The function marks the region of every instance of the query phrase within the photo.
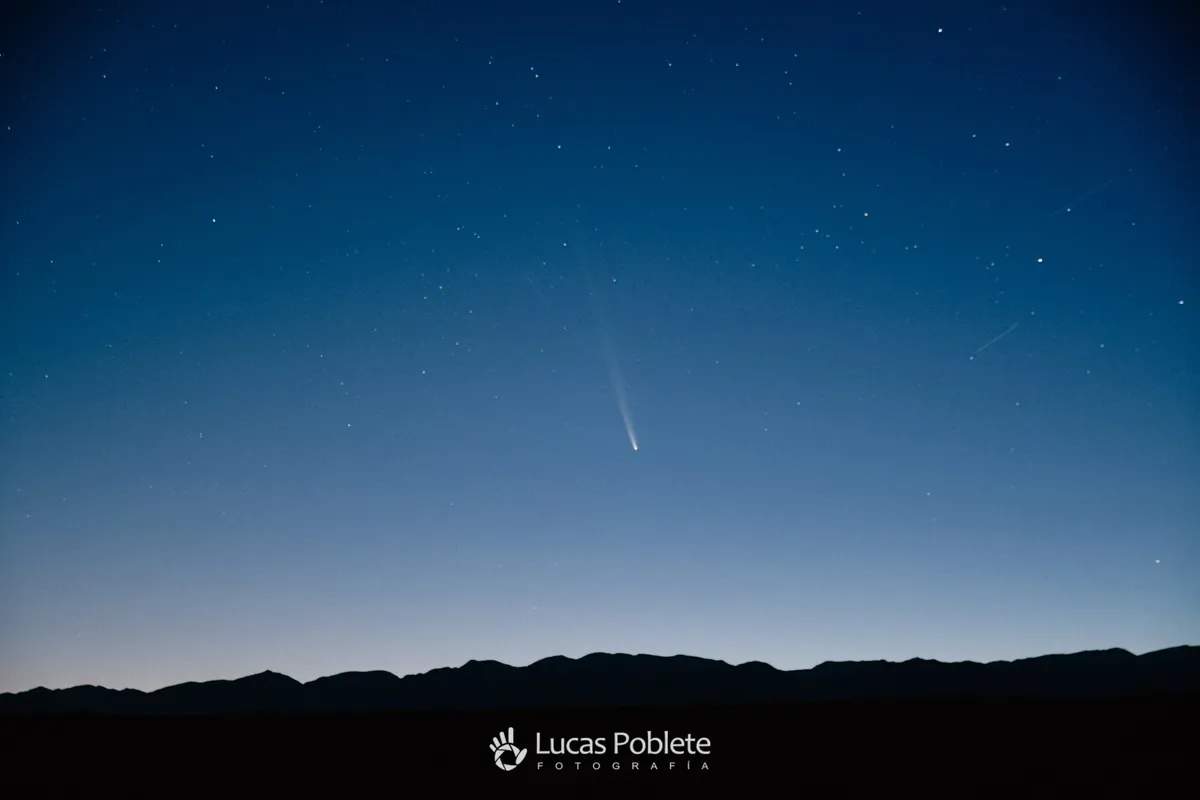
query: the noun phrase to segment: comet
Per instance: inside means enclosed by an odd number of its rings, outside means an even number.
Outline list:
[[[584,263],[583,268],[593,313],[597,326],[605,359],[620,415],[633,451],[637,452],[639,448],[632,415],[629,405],[616,351],[607,327],[590,271]]]
[[[615,348],[606,332],[601,330],[606,359],[619,411],[630,443],[634,452],[638,451],[637,438],[623,380],[621,374]]]

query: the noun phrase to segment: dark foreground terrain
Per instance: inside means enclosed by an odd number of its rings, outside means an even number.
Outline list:
[[[947,664],[929,661],[824,664],[812,670],[782,672],[764,664],[731,665],[701,659],[599,654],[576,660],[555,657],[521,669],[486,661],[404,678],[385,673],[349,673],[302,684],[280,674],[265,673],[234,681],[184,684],[149,693],[88,687],[0,696],[0,722],[9,783],[46,790],[57,785],[175,793],[182,788],[318,788],[405,792],[472,784],[502,789],[506,783],[745,783],[765,780],[793,791],[809,786],[937,788],[972,793],[996,786],[1118,785],[1141,790],[1181,779],[1192,755],[1188,731],[1200,708],[1200,647],[1182,647],[1139,656],[1116,650],[988,664]]]
[[[918,659],[901,662],[827,662],[808,670],[782,671],[759,661],[734,666],[721,661],[684,656],[668,657],[597,653],[578,659],[551,657],[525,667],[513,667],[493,661],[472,661],[459,668],[445,668],[401,678],[384,671],[345,673],[302,683],[279,673],[265,672],[239,679],[185,683],[150,692],[82,686],[61,690],[38,689],[0,696],[0,716],[91,714],[126,716],[162,716],[255,713],[342,713],[376,711],[475,711],[518,708],[543,709],[781,705],[871,699],[1031,698],[1058,699],[1098,699],[1191,694],[1200,691],[1200,647],[1182,646],[1136,656],[1119,649],[1037,657],[1009,662],[942,662]]]

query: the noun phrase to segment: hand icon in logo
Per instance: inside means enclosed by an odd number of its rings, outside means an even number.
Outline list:
[[[505,771],[511,771],[524,760],[527,754],[527,749],[520,749],[513,742],[514,737],[512,726],[507,730],[507,736],[503,731],[493,738],[491,748],[494,754],[494,759],[496,766]],[[505,763],[501,756],[506,752],[511,753],[514,759],[514,763]]]

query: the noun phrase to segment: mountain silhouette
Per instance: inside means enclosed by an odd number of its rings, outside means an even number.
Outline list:
[[[169,716],[410,711],[480,711],[506,709],[583,709],[774,706],[861,700],[1004,699],[1089,700],[1200,695],[1200,646],[1181,646],[1139,655],[1117,649],[984,663],[914,659],[903,662],[826,662],[808,670],[782,671],[760,661],[736,665],[694,657],[595,653],[578,659],[555,656],[519,668],[492,661],[471,661],[458,668],[443,668],[401,678],[385,671],[343,673],[303,683],[271,671],[234,680],[183,683],[150,692],[85,685],[56,691],[43,688],[0,695],[0,716]]]

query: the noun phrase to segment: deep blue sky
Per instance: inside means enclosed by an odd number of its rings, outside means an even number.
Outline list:
[[[548,2],[544,3],[259,2],[77,4],[2,25],[0,137],[0,691],[88,683],[145,688],[275,669],[303,680],[356,668],[406,673],[489,658],[516,664],[595,651],[679,653],[802,669],[825,660],[930,658],[986,660],[1118,646],[1137,652],[1200,641],[1200,485],[1197,152],[1187,115],[1198,99],[1178,40],[1142,13],[1019,0],[997,3]],[[638,450],[632,449],[612,375],[623,390]]]

